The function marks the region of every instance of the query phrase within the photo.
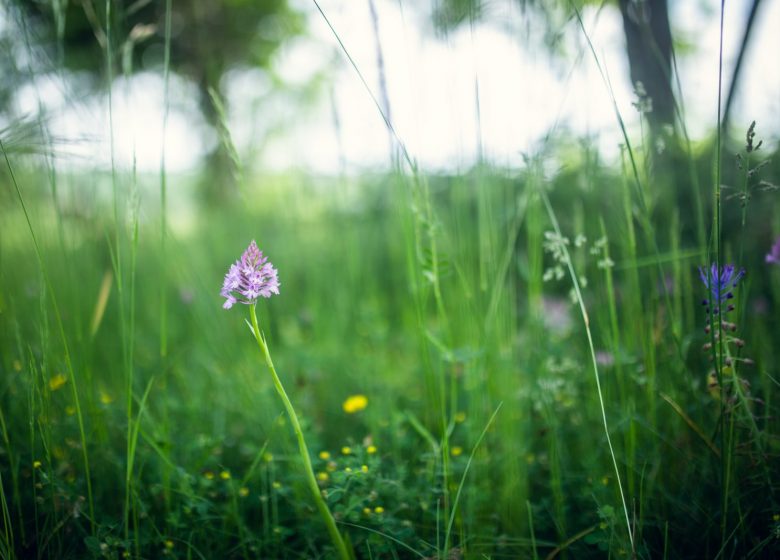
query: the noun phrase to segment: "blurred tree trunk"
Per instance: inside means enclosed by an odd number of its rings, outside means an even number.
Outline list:
[[[662,132],[665,125],[674,125],[675,104],[672,86],[672,39],[669,18],[667,0],[619,0],[626,38],[631,81],[634,86],[641,82],[647,94],[652,100],[652,111],[646,115],[654,138]]]
[[[619,0],[626,39],[626,51],[629,63],[631,81],[638,95],[639,109],[649,128],[647,136],[642,139],[645,164],[652,186],[649,202],[651,216],[655,213],[655,209],[664,207],[663,198],[683,207],[691,208],[699,194],[690,188],[690,172],[685,151],[679,141],[675,127],[676,105],[672,84],[672,60],[673,48],[667,0]],[[703,222],[699,217],[695,230],[703,232]]]

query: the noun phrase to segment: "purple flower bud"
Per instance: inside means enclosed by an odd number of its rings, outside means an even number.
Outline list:
[[[274,294],[279,295],[278,272],[258,248],[254,239],[240,259],[231,265],[224,279],[220,295],[226,299],[223,308],[230,309],[235,303],[254,304],[259,297],[269,298]]]

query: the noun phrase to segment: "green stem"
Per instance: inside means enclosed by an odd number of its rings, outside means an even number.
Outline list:
[[[723,550],[726,545],[726,537],[728,521],[727,517],[728,511],[729,463],[730,459],[725,430],[726,397],[725,392],[723,374],[724,355],[723,330],[721,316],[716,317],[711,309],[711,338],[715,339],[716,328],[718,345],[713,344],[713,351],[717,348],[715,359],[716,374],[720,389],[720,430],[722,455],[721,460],[721,499],[721,544]],[[716,260],[716,271],[720,275],[720,267],[724,266],[723,259],[721,209],[721,145],[723,128],[721,111],[722,103],[723,45],[725,0],[720,1],[720,23],[718,73],[717,118],[716,141],[715,196],[715,218],[714,229]],[[711,278],[709,282],[714,282],[715,278]]]
[[[249,306],[253,332],[271,374],[277,392],[282,400],[289,418],[293,426],[297,440],[300,454],[304,467],[307,483],[311,491],[318,510],[325,523],[331,538],[342,560],[352,560],[350,555],[328,507],[324,500],[314,474],[309,453],[297,415],[276,371],[265,340],[260,331],[256,315],[255,304]]]
[[[168,234],[167,215],[167,186],[166,163],[166,141],[169,112],[170,57],[171,41],[172,0],[166,0],[165,14],[164,53],[163,76],[164,85],[162,133],[162,143],[160,165],[160,204],[161,230],[160,245],[163,262],[166,262],[166,239]],[[167,311],[168,267],[162,266],[162,272],[164,280],[161,284],[160,295],[160,354],[163,358],[167,356]]]

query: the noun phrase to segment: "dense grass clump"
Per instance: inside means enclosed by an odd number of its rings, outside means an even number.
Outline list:
[[[257,306],[279,370],[302,416],[318,484],[357,556],[434,556],[447,547],[451,555],[540,556],[569,549],[576,557],[632,554],[616,473],[620,474],[636,555],[716,556],[724,546],[743,555],[764,556],[777,545],[775,373],[778,270],[764,258],[771,248],[773,193],[757,192],[742,230],[740,198],[723,203],[723,223],[736,230],[724,239],[724,253],[740,260],[747,274],[733,291],[735,333],[718,380],[712,377],[703,300],[708,297],[696,267],[707,262],[706,248],[680,236],[682,217],[671,193],[659,193],[654,230],[659,253],[645,247],[634,224],[636,208],[622,178],[604,166],[580,166],[575,159],[559,174],[546,178],[535,164],[508,176],[483,167],[461,177],[429,177],[420,185],[398,175],[365,177],[358,194],[295,177],[265,177],[236,204],[178,216],[162,255],[155,202],[119,200],[119,224],[114,224],[101,197],[83,197],[84,176],[67,176],[55,202],[27,161],[7,169],[2,242],[3,451],[4,549],[8,557],[156,556],[193,557],[328,557],[328,538],[310,503],[288,423],[243,322],[222,309],[218,291],[225,268],[250,231],[263,242],[279,271],[283,294]],[[593,373],[595,357],[617,468],[612,465]],[[588,322],[583,324],[569,271],[573,269]],[[160,331],[161,289],[167,300],[167,332]],[[776,171],[770,164],[760,171],[768,183]],[[591,332],[595,354],[590,356],[585,328]]]

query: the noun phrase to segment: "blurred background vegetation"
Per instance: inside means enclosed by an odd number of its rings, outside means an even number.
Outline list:
[[[740,19],[725,22],[731,41],[721,103],[696,137],[684,105],[685,59],[703,60],[717,71],[719,58],[676,30],[675,9],[665,0],[603,2],[445,1],[406,4],[379,0],[358,3],[284,1],[8,1],[0,17],[0,138],[4,159],[0,179],[0,506],[0,555],[4,558],[330,558],[329,540],[306,494],[292,434],[244,321],[244,307],[223,311],[217,291],[229,266],[254,238],[280,271],[281,294],[257,306],[275,361],[303,421],[319,483],[357,558],[772,557],[779,549],[777,364],[780,269],[765,258],[780,232],[776,122],[736,122],[752,109],[772,107],[772,57],[754,43],[759,21],[779,12],[760,0],[743,5]],[[503,158],[488,126],[490,82],[462,59],[489,44],[481,29],[497,29],[529,57],[558,70],[555,88],[585,97],[575,76],[588,67],[611,127],[580,127],[547,98],[517,100],[518,108],[545,116],[546,128]],[[470,102],[462,157],[436,159],[453,134],[443,127],[431,149],[425,117],[415,135],[393,90],[393,46],[414,44],[418,33],[452,50],[437,63],[463,70]],[[712,370],[698,268],[718,256],[748,271],[735,292],[733,361]],[[698,1],[694,13],[717,27],[720,5]],[[747,71],[764,66],[767,86],[745,81]],[[309,151],[325,153],[326,167],[308,167]],[[433,105],[461,98],[453,85]],[[530,90],[545,78],[531,74],[521,78]],[[422,107],[427,93],[420,85],[411,95]],[[399,20],[408,36],[389,37]],[[496,69],[511,68],[510,49]]]

